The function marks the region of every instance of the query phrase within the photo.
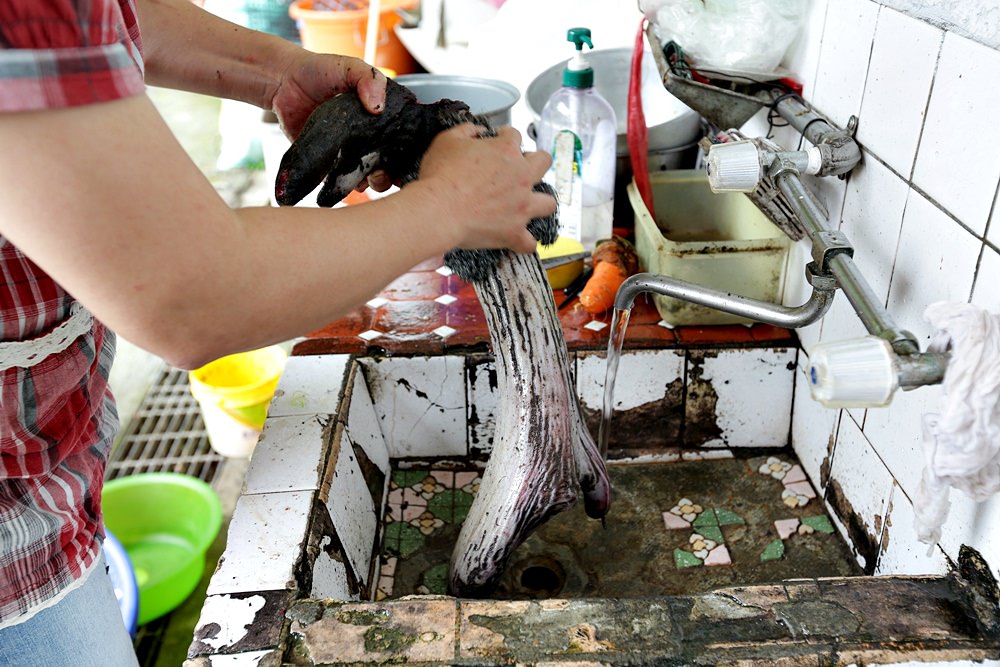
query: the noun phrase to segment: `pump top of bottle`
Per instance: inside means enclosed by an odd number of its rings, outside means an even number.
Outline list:
[[[575,44],[576,54],[568,63],[563,72],[563,86],[575,88],[589,88],[593,86],[594,72],[584,54],[583,49],[584,43],[593,50],[593,44],[591,40],[591,31],[587,28],[578,27],[567,30],[567,41]]]

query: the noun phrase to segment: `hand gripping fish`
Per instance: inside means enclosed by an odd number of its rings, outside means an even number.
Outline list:
[[[572,506],[582,490],[587,515],[601,519],[610,508],[611,489],[604,462],[582,418],[572,383],[568,354],[551,289],[537,254],[521,254],[506,250],[453,250],[444,255],[446,264],[474,286],[486,316],[497,369],[499,401],[493,449],[476,498],[464,523],[452,555],[449,577],[450,593],[465,597],[481,597],[492,591],[515,549],[546,519]],[[421,157],[438,132],[467,121],[482,126],[484,135],[494,134],[486,119],[472,114],[465,103],[449,100],[420,105],[410,90],[390,80],[387,85],[385,111],[379,116],[368,114],[354,93],[340,94],[318,107],[283,158],[275,184],[276,200],[285,205],[296,203],[326,179],[317,201],[322,207],[336,204],[377,168],[407,182],[417,179]],[[554,243],[559,229],[556,216],[532,220],[527,228],[542,244]],[[542,182],[535,189],[552,193]]]

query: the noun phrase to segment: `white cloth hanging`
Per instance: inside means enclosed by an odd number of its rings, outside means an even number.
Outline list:
[[[951,352],[943,384],[945,396],[941,412],[924,414],[923,426],[925,465],[921,482],[914,500],[915,520],[918,539],[932,545],[940,540],[941,528],[948,514],[950,487],[957,488],[979,503],[1000,491],[1000,315],[990,314],[980,307],[969,303],[936,302],[927,307],[923,316],[938,332],[928,348],[929,352]]]

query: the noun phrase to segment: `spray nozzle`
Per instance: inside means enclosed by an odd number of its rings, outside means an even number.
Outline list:
[[[570,28],[567,33],[567,41],[574,43],[576,50],[582,52],[584,43],[593,50],[593,44],[591,40],[591,31],[587,28]]]
[[[563,85],[575,88],[589,88],[593,86],[593,70],[584,56],[583,49],[584,43],[593,50],[593,44],[591,40],[591,29],[578,27],[567,30],[567,40],[575,45],[576,55],[567,65],[563,73]]]

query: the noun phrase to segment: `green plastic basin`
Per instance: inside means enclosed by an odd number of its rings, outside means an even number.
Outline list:
[[[102,495],[105,525],[122,543],[132,564],[139,590],[138,624],[142,625],[171,611],[187,598],[196,587],[204,571],[206,553],[221,528],[222,514],[218,496],[207,483],[188,475],[164,472],[138,474],[106,482]]]

